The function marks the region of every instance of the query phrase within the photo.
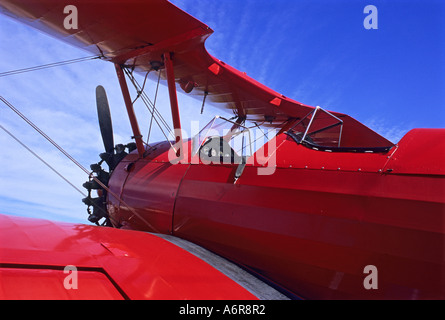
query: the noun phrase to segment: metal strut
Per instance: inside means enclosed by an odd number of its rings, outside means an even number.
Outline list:
[[[171,52],[164,53],[164,62],[167,79],[170,101],[172,116],[173,125],[175,133],[177,150],[175,149],[177,158],[181,159],[183,155],[181,151],[183,143],[182,136],[180,119],[178,103],[177,97],[175,80],[173,63],[171,54]]]
[[[133,106],[124,74],[121,66],[115,63],[115,66],[122,93],[126,107],[133,133],[133,137],[136,143],[136,147],[138,151],[139,157],[142,158],[145,152],[145,146],[144,148],[142,137],[134,111]]]

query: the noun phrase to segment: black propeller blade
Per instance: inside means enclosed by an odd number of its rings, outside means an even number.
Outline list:
[[[104,146],[106,152],[111,155],[113,154],[114,146],[112,123],[110,111],[107,96],[105,90],[102,86],[96,86],[96,96],[97,110],[100,129]]]

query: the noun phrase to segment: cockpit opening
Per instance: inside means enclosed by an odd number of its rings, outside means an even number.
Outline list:
[[[265,130],[255,123],[250,126],[247,125],[245,118],[240,118],[242,117],[227,119],[221,116],[216,116],[195,136],[192,139],[192,154],[195,155],[198,153],[201,161],[208,163],[234,164],[245,163],[249,157],[253,155],[255,151],[276,134],[276,130]]]
[[[342,137],[344,124],[342,120],[331,113],[318,106],[317,107],[300,120],[288,130],[286,132],[287,135],[293,139],[296,143],[301,144],[307,147],[315,150],[333,152],[357,152],[361,153],[370,152],[368,153],[380,152],[384,153],[390,150],[394,146],[376,147],[358,147],[342,146]]]

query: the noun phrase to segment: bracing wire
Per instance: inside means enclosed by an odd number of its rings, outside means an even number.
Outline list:
[[[134,105],[135,102],[140,98],[142,93],[144,90],[146,83],[146,81],[150,72],[151,71],[148,71],[145,76],[144,81],[142,87],[140,91],[138,91],[137,97],[133,100],[132,104]]]
[[[58,62],[47,64],[31,67],[20,69],[3,72],[0,72],[0,77],[3,77],[13,75],[40,70],[59,66],[86,61],[97,59],[102,57],[100,56],[94,55],[96,56],[92,56],[74,59]]]
[[[160,76],[161,74],[159,70],[158,73],[158,77],[156,89],[153,105],[156,106],[156,104],[158,92],[160,80]],[[150,120],[149,128],[147,136],[147,145],[148,143],[150,138],[152,125],[154,116],[154,113],[152,113],[152,116]],[[144,86],[145,84],[145,79],[144,81]]]
[[[140,95],[149,112],[152,114],[152,118],[156,123],[167,141],[169,141],[168,134],[167,135],[164,130],[165,128],[167,132],[172,133],[172,131],[168,124],[157,109],[155,105],[146,94],[145,91],[140,90],[143,89],[132,74],[125,68],[124,69],[126,74],[137,91]]]
[[[47,162],[35,152],[12,133],[4,127],[5,126],[0,125],[0,129],[1,129],[19,144],[29,152],[36,158],[39,160],[57,175],[84,197],[88,197],[86,196],[88,195],[78,188],[57,170]],[[96,208],[105,213],[106,213],[100,206]],[[96,207],[95,203],[92,205]]]
[[[124,71],[128,77],[138,93],[140,93],[141,97],[150,113],[155,114],[159,119],[159,120],[167,130],[168,131],[172,130],[171,129],[168,124],[157,109],[154,104],[145,92],[137,81],[135,77],[125,68],[124,67]],[[160,129],[162,130],[161,126]]]
[[[74,163],[87,174],[88,174],[89,176],[90,172],[78,162],[53,140],[47,135],[31,121],[16,108],[4,98],[0,95],[0,100],[13,111],[21,118],[36,131],[41,135],[55,147],[62,153],[70,160]]]
[[[120,203],[124,206],[135,216],[145,223],[148,227],[156,232],[157,229],[133,209],[118,195],[112,191],[102,182],[96,177],[91,175],[89,170],[88,170],[83,166],[67,152],[39,128],[8,101],[0,95],[0,101],[1,101],[21,118],[36,131],[41,135],[57,149],[90,177],[112,196],[119,200]]]
[[[18,138],[4,127],[0,124],[0,129],[1,129],[18,143],[35,157],[39,160],[44,164],[56,174],[82,195],[85,197],[87,196],[83,191],[78,188],[47,162],[31,149],[26,145]]]

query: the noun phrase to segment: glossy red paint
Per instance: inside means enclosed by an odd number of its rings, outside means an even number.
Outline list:
[[[383,153],[362,153],[317,151],[298,144],[282,132],[275,139],[276,149],[271,147],[272,155],[250,160],[236,183],[234,177],[239,164],[220,164],[206,165],[186,154],[184,158],[191,160],[172,165],[169,155],[170,146],[168,141],[147,149],[147,155],[141,160],[135,153],[128,156],[115,168],[110,181],[110,188],[120,198],[108,197],[108,208],[111,219],[115,227],[170,233],[202,245],[240,264],[291,293],[308,298],[323,299],[336,298],[445,299],[445,176],[443,166],[445,162],[445,130],[416,129],[407,134],[396,146]],[[173,52],[176,83],[194,83],[191,93],[201,99],[209,93],[208,101],[222,108],[232,108],[241,116],[247,115],[252,120],[267,120],[275,124],[287,121],[286,129],[315,109],[283,96],[212,56],[205,50],[204,43],[213,30],[166,1],[161,0],[124,2],[112,1],[106,6],[99,6],[85,0],[69,1],[83,11],[81,30],[68,32],[62,28],[62,1],[42,0],[20,5],[10,0],[3,0],[0,6],[18,19],[75,45],[105,56],[111,62],[134,66],[136,71],[145,73],[161,62],[163,53]],[[343,123],[341,147],[391,147],[390,142],[349,116],[333,112]],[[122,246],[131,251],[136,239],[129,241],[110,231],[108,251],[118,253]],[[367,290],[363,284],[367,265],[376,266],[378,271],[378,290]],[[119,273],[112,278],[119,278],[131,293],[134,281]],[[265,164],[273,171],[269,174],[258,174]],[[166,288],[160,287],[155,297],[162,297]],[[324,118],[315,130],[327,125]],[[170,259],[179,253],[165,252]],[[182,278],[177,276],[178,286],[182,285]],[[148,20],[144,15],[153,12]],[[160,73],[165,79],[165,68]],[[130,208],[123,206],[122,199]],[[45,256],[39,252],[38,259]]]
[[[445,142],[443,136],[443,129],[413,129],[405,135],[398,145],[397,151],[387,164],[387,169],[391,169],[396,173],[400,173],[426,175],[445,175],[445,166],[443,160],[445,149]]]
[[[141,232],[77,224],[57,223],[43,220],[0,215],[0,299],[190,299],[257,299],[253,295],[232,280],[192,254],[155,235]],[[64,284],[65,279],[70,273],[64,273],[65,266],[75,266],[77,270],[77,289],[65,289]]]
[[[134,154],[130,155],[117,166],[113,173],[114,178],[110,180],[109,186],[111,190],[117,195],[129,206],[134,209],[148,221],[149,225],[144,221],[135,216],[128,208],[120,204],[120,200],[110,196],[109,201],[108,210],[114,225],[120,227],[125,227],[137,230],[148,230],[154,232],[171,233],[174,205],[180,183],[188,168],[186,165],[172,165],[168,160],[168,153],[170,149],[170,144],[166,142],[157,145],[147,151],[147,156],[143,159],[138,159]],[[157,156],[161,154],[163,157],[163,161]]]
[[[42,300],[92,300],[96,299],[107,300],[123,300],[124,297],[117,289],[106,275],[99,271],[91,270],[76,270],[77,277],[81,279],[81,286],[79,287],[67,290],[63,284],[71,272],[64,273],[64,269],[53,269],[49,266],[12,265],[11,267],[0,267],[0,298],[3,300],[31,300],[35,299]],[[67,288],[70,284],[67,280]]]
[[[362,299],[440,299],[445,298],[445,228],[444,224],[445,206],[445,176],[441,165],[445,160],[445,130],[416,129],[412,131],[395,147],[386,153],[341,153],[317,151],[298,144],[284,134],[277,136],[276,167],[272,175],[258,175],[258,165],[248,165],[235,185],[232,180],[237,164],[206,165],[200,164],[183,164],[171,165],[168,161],[166,146],[153,153],[151,161],[144,164],[139,160],[141,179],[146,182],[145,191],[139,191],[139,208],[154,221],[159,213],[149,202],[162,199],[163,203],[170,201],[172,211],[173,234],[199,244],[240,264],[294,294],[308,298],[323,299],[335,298]],[[363,287],[364,269],[368,265],[375,265],[379,271],[379,290],[368,290]],[[157,181],[142,178],[144,171],[155,166],[164,167],[163,175],[171,174],[170,178]],[[171,180],[177,171],[175,197],[157,197],[155,193],[165,191],[165,183]],[[427,156],[402,165],[404,157],[432,144],[437,147],[421,151]],[[410,169],[414,167],[428,168],[428,172]],[[122,194],[133,194],[137,190],[131,189]],[[138,223],[133,228],[147,228]],[[124,167],[127,159],[118,166]]]

